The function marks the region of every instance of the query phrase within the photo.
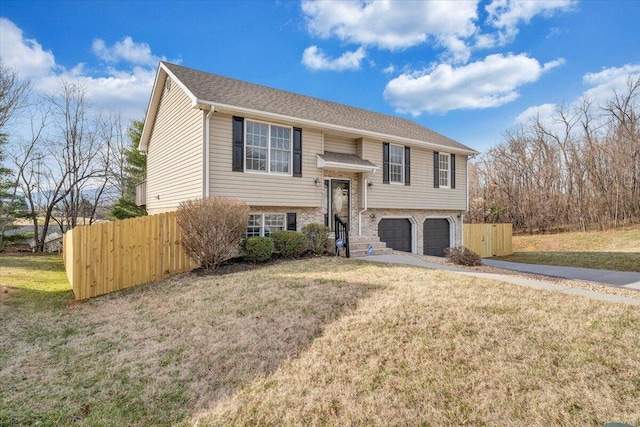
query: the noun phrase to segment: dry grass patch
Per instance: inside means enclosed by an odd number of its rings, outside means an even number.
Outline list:
[[[259,379],[197,418],[200,425],[559,425],[600,425],[615,420],[640,424],[640,361],[637,356],[637,344],[640,340],[640,311],[636,308],[518,287],[481,279],[409,267],[354,264],[349,271],[328,271],[315,273],[316,280],[363,281],[385,287],[362,302],[356,310],[329,326],[304,354],[287,362],[273,374]]]
[[[636,355],[640,336],[640,309],[530,289],[443,272],[407,267],[378,265],[329,257],[287,262],[253,270],[222,275],[184,274],[158,284],[138,287],[69,307],[63,304],[0,303],[0,425],[122,425],[155,426],[198,423],[205,425],[600,425],[611,420],[640,423],[640,360]]]
[[[577,251],[598,252],[636,252],[640,253],[640,225],[635,226],[605,231],[578,232],[538,235],[519,235],[513,236],[513,250],[520,252],[526,251],[541,252],[573,252]]]
[[[513,237],[513,256],[495,258],[515,262],[614,270],[619,271],[640,272],[640,224],[632,227],[601,232],[577,232],[543,235],[521,235]]]
[[[4,305],[0,308],[2,363],[0,367],[0,425],[171,425],[211,406],[220,399],[230,396],[240,387],[275,370],[282,362],[303,352],[328,324],[355,307],[362,298],[366,298],[377,286],[360,281],[347,283],[337,280],[314,280],[307,277],[318,270],[325,272],[331,264],[325,259],[284,263],[257,270],[219,276],[182,275],[156,285],[144,286],[94,299],[72,308],[53,306],[46,310],[35,310],[29,305]],[[298,272],[298,277],[287,276],[291,272]]]

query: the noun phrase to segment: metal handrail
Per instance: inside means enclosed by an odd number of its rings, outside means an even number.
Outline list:
[[[336,248],[336,256],[338,256],[340,250],[339,241],[342,241],[343,245],[346,250],[345,254],[348,259],[350,257],[349,244],[349,226],[347,222],[340,218],[338,214],[335,214],[334,219],[335,246]]]

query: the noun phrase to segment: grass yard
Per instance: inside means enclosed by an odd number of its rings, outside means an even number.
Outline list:
[[[525,288],[439,271],[328,258],[293,261],[226,275],[183,274],[172,279],[67,306],[71,293],[54,287],[38,291],[35,303],[29,290],[39,285],[26,283],[37,271],[20,281],[2,257],[0,283],[24,288],[8,293],[0,305],[0,402],[0,425],[137,425],[141,426],[198,425],[582,425],[600,426],[612,421],[640,424],[640,310],[636,307]],[[51,293],[50,304],[39,295]]]
[[[535,264],[541,264],[636,272],[640,272],[640,226],[629,227],[629,228],[599,232],[578,232],[544,235],[519,235],[513,237],[513,245],[514,255],[495,258],[502,260]]]

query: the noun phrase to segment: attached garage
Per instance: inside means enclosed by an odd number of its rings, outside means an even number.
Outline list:
[[[379,222],[378,229],[378,236],[382,242],[386,243],[387,247],[400,251],[412,252],[412,231],[411,222],[407,219],[402,218],[398,219],[394,218],[392,219],[383,219]]]
[[[443,218],[439,219],[426,219],[424,223],[423,234],[424,238],[423,243],[423,254],[428,255],[441,257],[445,256],[444,250],[450,247],[450,224],[448,220]]]

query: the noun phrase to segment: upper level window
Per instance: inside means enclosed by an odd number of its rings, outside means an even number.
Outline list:
[[[439,153],[439,188],[449,188],[450,184],[450,154]]]
[[[404,147],[397,145],[389,145],[389,181],[392,183],[403,183],[403,178],[404,174],[403,170],[404,166]]]
[[[403,184],[406,186],[410,186],[410,173],[411,169],[410,164],[410,147],[383,142],[382,146],[383,150],[383,183],[388,184]]]
[[[247,171],[254,171],[283,174],[291,174],[292,143],[291,139],[291,128],[274,125],[265,123],[246,120],[246,132],[245,165]]]

